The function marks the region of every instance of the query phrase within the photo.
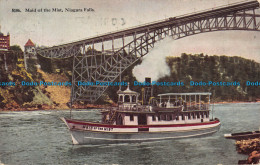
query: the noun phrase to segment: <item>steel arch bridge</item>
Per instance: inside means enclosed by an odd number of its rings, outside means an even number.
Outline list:
[[[126,69],[151,51],[157,41],[164,39],[167,35],[176,40],[185,37],[197,34],[209,32],[229,30],[237,30],[260,31],[260,23],[259,4],[257,1],[244,1],[242,2],[236,3],[208,10],[169,18],[164,20],[126,29],[97,36],[86,39],[83,40],[42,49],[37,49],[37,53],[42,56],[48,58],[64,58],[73,57],[73,65],[72,86],[71,101],[84,100],[82,101],[95,102],[104,92],[108,86],[96,85],[89,86],[87,85],[78,84],[78,82],[112,82]]]

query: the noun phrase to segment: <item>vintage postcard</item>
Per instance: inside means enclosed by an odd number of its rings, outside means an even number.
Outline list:
[[[260,17],[259,0],[159,0],[113,0],[109,1],[101,0],[25,0],[0,0],[0,165],[41,164],[144,164],[202,165],[259,164],[260,154],[260,39]]]

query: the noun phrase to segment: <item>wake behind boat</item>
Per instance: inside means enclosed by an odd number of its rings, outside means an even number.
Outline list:
[[[192,137],[205,135],[217,132],[220,127],[220,122],[217,118],[213,119],[210,119],[210,112],[209,108],[210,102],[210,97],[211,93],[175,93],[159,94],[160,99],[158,101],[153,97],[144,96],[141,103],[138,100],[139,93],[130,90],[129,85],[126,90],[117,92],[118,96],[118,107],[111,107],[108,109],[102,111],[102,119],[100,123],[96,122],[96,123],[73,119],[62,118],[71,132],[72,140],[73,144],[106,144],[130,142],[136,142],[157,141],[171,139]]]

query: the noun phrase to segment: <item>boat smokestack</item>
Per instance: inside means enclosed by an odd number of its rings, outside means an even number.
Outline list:
[[[152,84],[151,83],[151,78],[149,77],[145,77],[145,82]]]
[[[145,77],[145,84],[146,84],[144,88],[143,95],[143,104],[147,105],[149,102],[150,97],[152,97],[153,93],[152,95],[152,91],[151,78],[149,77]]]

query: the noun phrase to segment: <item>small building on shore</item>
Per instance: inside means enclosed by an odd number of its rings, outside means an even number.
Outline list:
[[[28,67],[27,62],[28,59],[32,59],[36,60],[37,59],[36,52],[36,48],[35,44],[30,40],[32,39],[28,39],[28,40],[24,46],[24,61],[25,69],[27,70]]]
[[[24,56],[26,56],[28,58],[32,58],[36,59],[37,57],[36,56],[35,45],[31,40],[30,38],[24,46]]]

